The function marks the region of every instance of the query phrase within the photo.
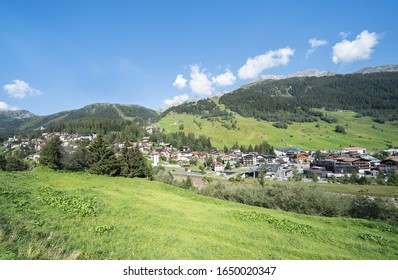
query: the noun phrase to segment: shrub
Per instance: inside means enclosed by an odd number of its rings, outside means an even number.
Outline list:
[[[335,132],[339,133],[346,134],[345,128],[343,126],[337,125],[335,127]]]
[[[288,128],[288,124],[285,122],[275,122],[277,123],[273,123],[273,126],[277,128],[286,129]]]

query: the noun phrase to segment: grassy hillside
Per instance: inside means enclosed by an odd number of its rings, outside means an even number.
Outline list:
[[[352,145],[366,147],[369,151],[386,149],[389,145],[398,146],[398,126],[391,123],[381,124],[373,122],[370,117],[355,118],[355,113],[351,112],[327,112],[327,114],[336,117],[339,123],[331,124],[324,121],[309,123],[294,123],[288,126],[288,129],[279,129],[273,126],[271,122],[261,121],[251,118],[246,118],[234,113],[234,118],[236,122],[237,129],[234,130],[225,128],[220,121],[211,122],[198,116],[170,112],[160,120],[156,125],[162,127],[168,132],[174,132],[179,130],[180,124],[184,124],[184,132],[192,132],[198,135],[202,134],[211,138],[212,144],[221,149],[225,144],[229,147],[233,145],[236,141],[243,145],[256,144],[265,140],[275,147],[293,147],[298,146],[303,149],[338,149]],[[343,135],[334,131],[336,125],[344,126],[347,134]],[[200,128],[195,122],[200,123]],[[319,127],[315,126],[319,123]]]
[[[161,183],[139,179],[113,178],[92,175],[84,173],[58,173],[42,169],[37,169],[31,172],[17,173],[0,172],[0,258],[10,259],[398,259],[398,242],[397,229],[382,223],[354,219],[314,217],[248,206],[201,196],[185,190]]]
[[[246,117],[251,117],[271,121],[295,121],[302,122],[307,121],[313,117],[312,108],[328,108],[334,110],[343,109],[353,111],[369,116],[378,117],[387,120],[398,120],[397,110],[398,88],[398,72],[382,72],[367,74],[352,74],[317,77],[306,77],[259,81],[255,82],[224,95],[219,100],[229,109]]]

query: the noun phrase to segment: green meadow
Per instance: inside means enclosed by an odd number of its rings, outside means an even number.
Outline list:
[[[141,179],[114,178],[81,173],[64,173],[38,168],[30,172],[0,173],[0,259],[199,259],[398,259],[398,229],[384,223],[357,219],[310,216],[249,206],[202,196],[193,192],[158,182]]]
[[[372,118],[366,117],[356,118],[354,112],[326,112],[326,114],[336,117],[339,123],[330,124],[324,121],[309,123],[293,123],[289,125],[287,129],[280,129],[273,126],[271,122],[259,121],[252,118],[246,118],[234,113],[237,129],[228,129],[222,125],[222,121],[209,121],[198,116],[171,112],[161,119],[155,125],[163,128],[168,132],[174,132],[179,130],[179,126],[183,124],[185,133],[195,133],[195,135],[204,135],[211,138],[212,143],[216,148],[221,148],[225,145],[231,147],[236,141],[241,145],[258,144],[265,140],[275,147],[299,147],[305,150],[330,149],[335,150],[351,146],[349,145],[366,147],[369,152],[377,151],[386,149],[389,145],[398,146],[398,127],[396,123],[389,123],[381,124],[372,121]],[[346,134],[334,132],[336,124],[345,127]],[[201,123],[199,127],[196,123]]]

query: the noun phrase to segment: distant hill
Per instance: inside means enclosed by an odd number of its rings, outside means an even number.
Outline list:
[[[21,119],[30,118],[35,116],[34,114],[26,110],[8,110],[4,111],[0,111],[0,121],[3,120],[10,120]]]
[[[339,74],[329,71],[325,71],[314,69],[310,69],[298,72],[288,75],[263,75],[260,80],[278,80],[296,77],[318,77],[329,76],[333,76]]]
[[[358,74],[366,74],[384,72],[398,72],[398,65],[396,64],[388,64],[390,65],[386,65],[370,67],[363,68],[353,73]]]
[[[279,80],[272,80],[258,81],[224,95],[220,99],[220,103],[225,105],[229,109],[243,116],[270,121],[283,121],[310,122],[316,120],[317,114],[312,108],[325,108],[329,110],[349,110],[365,115],[387,120],[398,120],[398,72],[377,72],[365,75],[361,74],[353,74],[316,77],[298,77]]]
[[[91,104],[80,109],[60,112],[46,116],[32,116],[28,118],[16,118],[0,119],[0,130],[2,131],[2,135],[7,134],[7,135],[19,132],[27,132],[36,130],[41,128],[50,129],[54,127],[70,127],[77,126],[84,130],[84,127],[90,128],[94,126],[100,127],[104,126],[102,124],[110,126],[111,125],[115,126],[127,121],[134,122],[141,124],[154,121],[158,118],[158,114],[156,111],[137,105],[127,105],[103,103]]]
[[[237,142],[246,146],[257,144],[265,140],[274,146],[279,147],[298,146],[305,149],[321,149],[326,148],[337,149],[351,145],[362,146],[375,151],[397,145],[398,129],[398,72],[376,72],[368,74],[352,74],[317,77],[296,77],[277,80],[261,80],[243,86],[236,90],[218,97],[189,102],[169,108],[161,114],[161,118],[155,125],[162,127],[168,132],[182,131],[210,137],[212,144],[219,148],[226,146],[230,147]],[[335,125],[345,126],[346,134],[336,133]],[[286,129],[278,128],[279,122],[283,122],[289,127]],[[386,69],[384,66],[377,69]]]

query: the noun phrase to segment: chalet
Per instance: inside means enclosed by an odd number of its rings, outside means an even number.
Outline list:
[[[323,160],[317,160],[310,164],[310,169],[315,169],[313,168],[318,167],[322,170],[331,172],[335,174],[351,174],[354,170],[358,171],[358,166],[355,166],[350,163],[352,162],[343,161],[339,161],[332,159],[327,159]]]
[[[394,169],[397,173],[398,171],[398,156],[391,156],[380,162],[380,165],[379,170],[384,172],[388,175],[390,175]]]
[[[299,154],[294,154],[292,157],[292,161],[296,163],[303,164],[304,162],[308,162],[309,160],[309,155],[306,153],[302,151],[303,152],[297,153]]]
[[[377,168],[380,164],[381,161],[378,159],[372,156],[368,155],[361,155],[360,157],[361,159],[369,161],[371,169],[372,168]]]
[[[222,163],[218,162],[214,162],[212,168],[213,166],[213,170],[216,172],[223,172],[224,170],[224,165]]]
[[[244,166],[249,166],[258,165],[257,158],[257,154],[255,153],[252,153],[248,154],[243,154],[242,157],[242,162]]]
[[[358,168],[356,169],[359,170],[370,171],[370,161],[361,158],[343,157],[339,157],[335,159],[338,163],[349,164]]]
[[[241,159],[242,155],[242,153],[240,149],[231,149],[230,153],[229,153],[232,157],[236,159],[236,160]]]
[[[192,157],[193,156],[192,153],[182,152],[181,151],[177,153],[177,161],[188,162],[189,162],[189,161]]]

